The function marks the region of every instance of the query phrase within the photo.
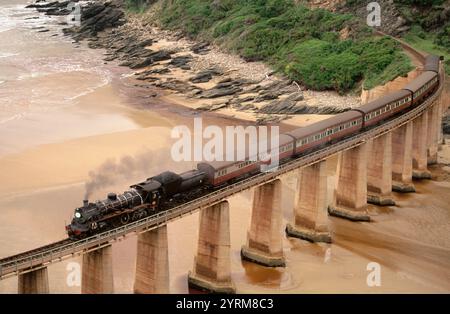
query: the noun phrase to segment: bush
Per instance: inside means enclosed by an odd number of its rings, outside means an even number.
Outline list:
[[[437,35],[435,41],[436,44],[443,47],[450,53],[450,22],[446,27],[441,30]]]

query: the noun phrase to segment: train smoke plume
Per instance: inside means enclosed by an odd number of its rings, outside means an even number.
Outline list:
[[[183,163],[175,163],[169,166],[167,165],[167,161],[171,159],[167,152],[161,153],[153,151],[146,151],[133,156],[128,155],[123,157],[118,160],[112,159],[108,159],[95,170],[89,172],[89,178],[85,184],[85,194],[84,199],[89,199],[95,191],[114,185],[118,183],[125,182],[130,185],[138,182],[133,180],[144,180],[147,178],[169,169],[172,171],[179,171],[186,165]]]

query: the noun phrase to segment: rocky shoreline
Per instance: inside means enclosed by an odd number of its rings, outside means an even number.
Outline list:
[[[279,122],[301,114],[337,114],[359,105],[359,98],[355,96],[340,96],[333,92],[315,92],[306,90],[296,83],[277,75],[265,65],[255,62],[249,63],[235,56],[228,55],[206,43],[191,42],[180,34],[161,30],[149,21],[148,17],[125,14],[121,0],[82,2],[81,25],[63,28],[64,34],[73,38],[75,42],[87,41],[89,47],[106,49],[105,62],[114,61],[135,70],[136,86],[152,85],[178,98],[180,104],[185,98],[188,103],[196,103],[190,107],[197,110],[221,112],[226,109],[238,113],[245,113],[247,118],[260,124]],[[68,15],[67,5],[69,1],[42,2],[41,0],[29,6],[46,15]]]

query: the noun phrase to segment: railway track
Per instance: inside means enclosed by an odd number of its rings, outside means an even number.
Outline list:
[[[12,264],[14,264],[14,261],[32,256],[43,253],[56,247],[62,246],[72,242],[74,242],[68,238],[67,239],[61,240],[41,247],[37,248],[24,252],[4,258],[0,259],[0,265],[3,267],[7,267]]]

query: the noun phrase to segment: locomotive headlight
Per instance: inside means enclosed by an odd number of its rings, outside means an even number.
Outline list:
[[[75,218],[79,218],[77,219],[81,218],[81,214],[78,212],[75,213]]]

